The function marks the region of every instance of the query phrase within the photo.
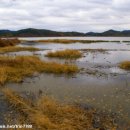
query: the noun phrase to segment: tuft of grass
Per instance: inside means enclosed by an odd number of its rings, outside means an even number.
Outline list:
[[[61,64],[54,62],[49,62],[41,61],[38,57],[34,56],[18,56],[14,57],[2,56],[0,58],[0,84],[4,84],[6,82],[20,82],[22,81],[24,77],[28,76],[32,76],[35,72],[43,73],[42,72],[46,73],[63,74],[70,74],[75,73],[79,71],[77,66],[73,65]]]
[[[76,50],[66,49],[68,50],[64,50],[53,52],[47,52],[49,53],[45,56],[49,57],[53,57],[51,58],[55,57],[59,58],[72,59],[76,59],[81,57],[82,55],[80,51]]]
[[[12,52],[25,51],[39,51],[39,49],[38,48],[30,47],[18,47],[10,46],[8,47],[4,47],[0,48],[0,53]]]
[[[1,90],[4,94],[6,98],[6,99],[16,113],[20,112],[18,113],[23,117],[25,123],[30,122],[33,126],[33,128],[45,130],[90,130],[97,130],[97,128],[94,128],[94,120],[98,118],[98,122],[100,122],[100,127],[99,125],[98,129],[107,129],[116,130],[116,126],[113,123],[113,119],[109,117],[107,117],[99,113],[97,118],[96,110],[94,109],[89,109],[85,110],[77,106],[69,105],[61,103],[60,103],[54,99],[53,99],[49,97],[42,97],[36,101],[26,100],[28,99],[23,98],[15,92],[11,90],[6,88],[5,90],[5,88]]]
[[[14,46],[21,42],[21,41],[16,38],[14,39],[0,39],[0,47],[13,46]]]
[[[124,61],[120,63],[119,66],[120,68],[126,70],[130,70],[130,61]]]
[[[39,40],[36,42],[47,43],[61,43],[65,44],[78,43],[89,43],[102,42],[108,42],[110,41],[96,40],[77,40],[63,39],[49,39],[45,40]]]

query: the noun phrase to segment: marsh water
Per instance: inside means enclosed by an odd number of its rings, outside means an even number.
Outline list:
[[[82,40],[99,40],[114,41],[130,41],[130,37],[21,37],[18,39],[23,40],[30,40],[28,41],[37,40],[52,39],[67,39]]]
[[[11,56],[20,55],[35,55],[46,61],[53,61],[63,63],[72,64],[76,64],[80,69],[80,73],[73,75],[66,76],[68,75],[41,74],[37,74],[30,78],[26,78],[23,82],[19,84],[13,83],[8,84],[7,87],[14,89],[18,92],[23,93],[30,96],[38,98],[39,92],[45,95],[53,96],[54,97],[62,102],[79,104],[88,107],[92,107],[112,113],[114,113],[122,118],[122,124],[124,125],[130,122],[130,71],[123,70],[118,67],[119,63],[126,60],[130,61],[130,42],[122,42],[125,41],[130,41],[130,38],[126,38],[122,37],[118,38],[112,38],[108,37],[104,38],[84,38],[78,37],[80,38],[67,38],[70,39],[77,39],[100,40],[121,41],[119,42],[106,42],[86,44],[78,43],[65,44],[45,43],[29,42],[33,40],[44,39],[50,39],[48,38],[19,38],[23,40],[29,40],[19,45],[25,47],[30,46],[35,47],[41,49],[40,51],[32,52],[25,51],[19,52],[8,53],[3,55],[13,55]],[[45,57],[45,54],[50,51],[62,50],[65,49],[75,49],[79,50],[83,53],[83,57],[77,60],[66,60],[54,58],[49,58]],[[96,49],[105,49],[108,50],[104,52],[96,51]],[[95,51],[87,51],[87,49],[95,49]],[[66,39],[65,37],[62,39]]]

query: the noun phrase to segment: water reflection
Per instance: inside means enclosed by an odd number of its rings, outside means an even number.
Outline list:
[[[39,51],[35,52],[16,52],[5,54],[6,55],[35,55],[39,56],[43,60],[50,61],[54,61],[62,63],[67,62],[71,64],[77,64],[81,70],[79,74],[72,76],[68,77],[64,75],[57,76],[52,74],[43,74],[36,77],[30,78],[26,78],[22,84],[8,84],[7,86],[16,90],[21,93],[32,93],[37,96],[41,92],[45,95],[50,95],[55,97],[62,101],[67,102],[74,102],[82,104],[88,104],[91,106],[112,112],[115,112],[122,116],[126,118],[130,121],[130,108],[129,110],[130,104],[130,72],[119,69],[118,63],[125,60],[130,60],[130,54],[129,47],[128,43],[117,43],[101,43],[83,44],[79,43],[73,44],[54,44],[26,43],[19,46],[33,46],[44,50]],[[83,52],[84,57],[77,60],[72,61],[68,60],[63,60],[55,58],[54,59],[45,57],[45,55],[49,50],[54,51],[64,49],[89,49],[116,49],[116,51],[107,51],[107,53],[103,53],[97,52],[94,53],[90,52]],[[123,51],[119,50],[123,48]]]

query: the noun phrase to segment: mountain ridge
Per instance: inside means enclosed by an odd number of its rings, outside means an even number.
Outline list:
[[[99,33],[95,32],[91,32],[85,33],[73,31],[69,32],[54,31],[45,29],[38,29],[32,28],[28,28],[26,29],[22,29],[17,31],[7,30],[0,30],[0,37],[53,37],[60,36],[58,37],[71,36],[110,36],[115,37],[122,36],[129,37],[130,35],[130,30],[126,30],[120,31],[112,30],[112,29]]]

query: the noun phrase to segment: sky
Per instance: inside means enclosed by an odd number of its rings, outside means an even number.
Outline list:
[[[130,0],[0,0],[0,29],[4,29],[17,30],[27,28],[29,28],[46,29],[58,31],[71,31],[88,32],[92,31],[96,32],[100,32],[111,29],[120,30],[130,30]]]

